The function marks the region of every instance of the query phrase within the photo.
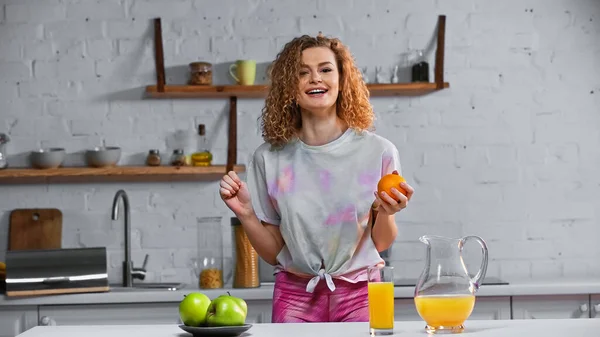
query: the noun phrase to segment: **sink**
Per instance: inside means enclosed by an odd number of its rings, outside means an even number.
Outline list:
[[[134,283],[133,286],[134,288],[153,289],[177,290],[181,288],[186,284],[182,283],[153,283],[147,282],[149,283]]]
[[[124,292],[129,291],[155,290],[162,290],[173,291],[178,290],[184,287],[186,283],[166,282],[147,282],[143,283],[134,283],[131,288],[127,287],[123,287],[122,284],[114,284],[110,285],[110,291]]]

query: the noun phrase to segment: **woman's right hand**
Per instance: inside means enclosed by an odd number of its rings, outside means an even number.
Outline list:
[[[239,217],[250,215],[253,211],[250,195],[246,183],[243,182],[234,171],[229,171],[227,175],[224,175],[220,182],[220,195],[228,207]]]

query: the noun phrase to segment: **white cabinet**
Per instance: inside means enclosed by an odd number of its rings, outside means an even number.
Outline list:
[[[468,320],[502,320],[511,319],[511,305],[510,296],[504,297],[476,297],[476,301],[474,309]]]
[[[178,309],[178,303],[171,303],[100,304],[82,305],[62,305],[40,306],[39,309],[40,325],[125,325],[169,324],[175,324],[179,322]]]
[[[180,323],[178,313],[179,302],[131,303],[68,305],[12,306],[0,308],[0,337],[13,337],[37,325],[80,325],[175,324]],[[478,296],[472,313],[468,320],[542,319],[593,318],[600,319],[600,294],[586,295],[519,296],[489,296]],[[272,299],[264,300],[247,300],[248,308],[247,323],[270,323],[272,315]],[[395,302],[395,321],[423,321],[417,313],[413,298],[397,298]]]
[[[581,318],[590,318],[590,295],[555,295],[553,296],[519,296],[513,298],[512,309],[512,315],[513,319],[558,319]]]
[[[409,299],[395,299],[394,312],[395,321],[420,321],[422,320],[416,310],[415,304],[413,298]]]
[[[38,315],[37,310],[37,306],[8,306],[0,309],[0,337],[13,337],[24,332],[33,327],[37,326]]]
[[[475,306],[469,320],[496,320],[511,319],[511,313],[510,296],[505,297],[477,297]],[[422,319],[417,312],[413,299],[396,299],[395,302],[394,315],[396,321],[421,321]]]
[[[113,304],[69,305],[48,305],[40,306],[39,311],[39,325],[132,325],[139,324],[143,325],[150,324],[176,324],[180,323],[178,311],[179,302],[167,302],[163,303],[147,303]],[[271,322],[271,300],[254,300],[252,301],[247,301],[248,307],[247,323],[256,323]]]
[[[272,319],[272,300],[246,300],[248,308],[248,312],[246,322],[249,323],[271,323]]]
[[[591,318],[593,318],[600,319],[600,295],[593,295],[591,296],[590,305],[590,311]]]

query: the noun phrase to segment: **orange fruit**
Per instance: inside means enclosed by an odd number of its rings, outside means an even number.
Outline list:
[[[407,195],[407,191],[403,189],[399,184],[406,181],[396,170],[390,174],[384,175],[379,181],[377,187],[378,195],[385,191],[390,197],[397,201],[399,201],[396,196],[392,193],[391,188],[395,188],[401,193],[406,196]]]

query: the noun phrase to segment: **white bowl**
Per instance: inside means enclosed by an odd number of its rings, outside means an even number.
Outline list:
[[[91,150],[86,151],[86,159],[88,166],[95,167],[107,167],[116,165],[120,159],[121,153],[121,147],[108,146],[110,147],[97,147]]]
[[[65,149],[61,148],[43,148],[32,151],[30,155],[30,161],[33,167],[40,169],[45,169],[56,168],[61,166],[65,158],[66,154]]]

